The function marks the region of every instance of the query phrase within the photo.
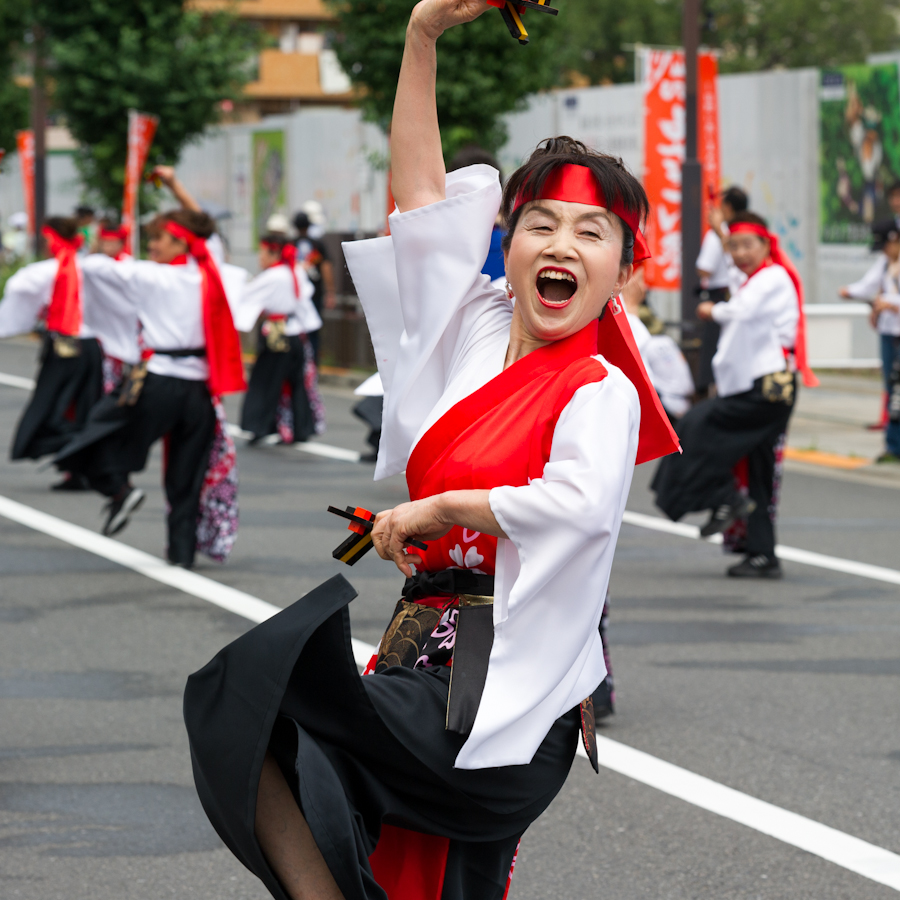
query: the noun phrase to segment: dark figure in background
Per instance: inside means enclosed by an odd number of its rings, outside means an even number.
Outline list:
[[[311,222],[309,216],[304,212],[299,212],[294,217],[293,224],[298,234],[296,244],[298,261],[304,268],[314,288],[312,301],[318,314],[322,315],[323,308],[334,309],[336,305],[336,299],[333,266],[325,243],[319,238],[309,236]],[[319,359],[319,331],[310,333],[309,338],[313,351],[315,364]]]
[[[696,268],[701,281],[700,301],[718,303],[728,300],[730,287],[730,276],[735,268],[725,246],[727,240],[729,223],[733,221],[736,215],[747,210],[749,205],[748,195],[739,187],[733,186],[722,192],[720,206],[711,208],[709,215],[710,227],[705,236],[696,263]],[[713,319],[704,319],[701,324],[701,346],[696,383],[697,395],[701,398],[706,397],[713,382],[712,360],[717,348],[720,331],[720,325]]]

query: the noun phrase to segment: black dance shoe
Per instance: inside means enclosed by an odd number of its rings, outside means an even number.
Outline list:
[[[728,568],[727,573],[728,577],[779,579],[783,577],[783,572],[779,560],[775,557],[770,557],[764,554],[749,555],[741,562]]]
[[[131,514],[140,507],[146,496],[143,490],[129,486],[126,492],[123,492],[122,496],[113,498],[106,506],[107,518],[102,530],[104,536],[110,537],[122,531],[128,523]]]
[[[723,504],[713,510],[707,523],[700,528],[700,536],[706,538],[726,531],[736,520],[747,518],[756,508],[756,502],[748,497],[741,495],[736,501],[730,504]]]

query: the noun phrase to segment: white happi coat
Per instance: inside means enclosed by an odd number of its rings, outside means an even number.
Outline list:
[[[799,306],[797,292],[787,271],[781,265],[773,264],[758,271],[736,290],[729,301],[715,304],[712,310],[712,318],[723,327],[712,363],[718,396],[726,397],[751,390],[755,380],[765,375],[786,370],[785,350],[792,350],[796,340]]]
[[[265,269],[254,277],[244,286],[241,299],[234,314],[235,326],[239,331],[248,332],[252,330],[261,313],[286,316],[285,334],[292,336],[312,333],[322,328],[322,321],[312,301],[315,288],[301,265],[294,266],[298,282],[300,297],[295,297],[293,280],[287,265],[279,264]]]
[[[490,490],[489,505],[508,539],[498,539],[495,579],[494,636],[486,682],[474,726],[454,765],[469,769],[529,763],[555,720],[592,693],[607,674],[598,627],[636,455],[641,410],[636,389],[620,370],[600,357],[609,376],[578,389],[557,420],[550,456],[542,477],[524,486],[501,486]],[[497,171],[480,164],[448,174],[446,200],[418,209],[391,214],[391,236],[344,244],[345,255],[365,311],[386,396],[376,479],[402,472],[417,441],[451,407],[504,371],[513,305],[481,272],[501,197]]]

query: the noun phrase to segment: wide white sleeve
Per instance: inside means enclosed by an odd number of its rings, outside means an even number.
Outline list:
[[[218,266],[223,285],[233,318],[242,304],[243,298],[250,276],[249,271],[244,268],[221,262]]]
[[[444,392],[453,365],[482,313],[504,297],[481,272],[489,250],[491,234],[502,197],[498,175],[490,166],[477,165],[447,174],[446,200],[390,216],[391,237],[344,243],[345,256],[366,316],[386,394],[382,442],[375,474],[376,479],[403,471],[416,436]]]
[[[0,307],[0,338],[7,337],[28,332],[34,329],[41,311],[50,301],[58,267],[57,259],[49,259],[27,265],[17,271],[7,280]]]
[[[745,321],[755,319],[763,313],[767,297],[767,281],[763,278],[758,277],[748,281],[726,302],[715,303],[711,312],[712,319],[719,324],[735,321]]]
[[[609,375],[602,381],[579,388],[563,411],[555,428],[550,456],[541,477],[524,486],[495,487],[489,495],[491,509],[509,539],[498,540],[494,606],[494,639],[485,687],[472,732],[454,764],[460,769],[528,763],[556,718],[588,696],[606,675],[598,628],[617,539],[631,483],[638,441],[640,406],[636,389],[620,370],[608,364]]]
[[[221,268],[225,263],[225,251],[224,244],[218,233],[213,233],[206,241],[207,249],[217,265]]]
[[[142,266],[156,265],[152,263],[143,263],[129,258],[118,261],[104,254],[98,253],[92,253],[80,261],[83,280],[88,283],[97,285],[100,289],[119,295],[123,301],[135,305],[135,298],[132,294],[133,283],[140,279],[140,270]]]
[[[888,261],[883,256],[875,262],[859,280],[847,286],[847,291],[853,299],[862,300],[873,300],[879,293],[882,285],[882,281]]]
[[[713,229],[709,229],[703,239],[700,252],[697,258],[695,265],[696,269],[710,274],[714,273],[720,264],[724,254],[724,250],[721,240]]]
[[[324,324],[312,300],[315,290],[314,286],[303,267],[298,265],[295,269],[298,280],[300,295],[296,302],[296,309],[295,314],[304,333],[308,334],[320,330]]]

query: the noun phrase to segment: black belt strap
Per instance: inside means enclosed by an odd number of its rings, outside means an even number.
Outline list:
[[[165,355],[174,358],[184,358],[197,357],[202,358],[206,357],[207,353],[206,347],[198,348],[170,349],[154,349],[153,352],[156,355]]]
[[[429,597],[444,595],[453,596],[460,594],[468,594],[486,596],[494,596],[494,576],[476,573],[460,569],[449,569],[432,573],[426,572],[418,573],[411,578],[407,578],[402,593],[404,599],[414,601]]]

